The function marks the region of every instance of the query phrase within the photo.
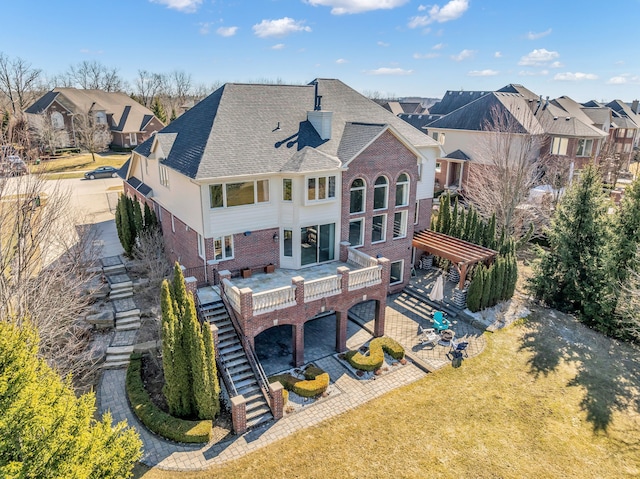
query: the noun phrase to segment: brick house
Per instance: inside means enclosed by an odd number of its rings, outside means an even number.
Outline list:
[[[103,124],[107,126],[111,134],[111,146],[123,148],[133,148],[147,140],[154,133],[162,129],[164,125],[149,109],[140,104],[123,92],[107,92],[100,90],[96,90],[69,88],[55,88],[45,94],[25,110],[33,124],[37,124],[38,120],[51,122],[51,126],[58,131],[59,148],[77,146],[75,116],[80,115],[93,114],[98,124]]]
[[[256,335],[276,325],[291,324],[294,328],[294,362],[299,365],[303,358],[303,323],[321,313],[332,310],[338,319],[336,349],[345,350],[347,310],[365,299],[377,301],[376,334],[384,332],[384,304],[387,293],[399,291],[409,282],[413,258],[412,233],[428,227],[431,215],[435,161],[441,154],[440,144],[336,79],[318,79],[306,85],[225,84],[134,150],[130,160],[123,168],[126,193],[152,205],[160,218],[168,256],[187,268],[187,274],[200,274],[200,283],[218,284],[237,318],[242,332],[252,345]],[[285,285],[259,292],[241,286],[242,275],[255,274],[270,266],[292,272]],[[336,274],[307,281],[314,269],[334,265]]]

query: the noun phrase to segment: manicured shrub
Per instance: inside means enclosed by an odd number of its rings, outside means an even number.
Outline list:
[[[325,392],[329,385],[330,379],[329,374],[316,366],[310,365],[305,369],[304,373],[305,379],[300,379],[288,373],[276,375],[269,377],[269,382],[272,383],[278,381],[282,384],[286,391],[290,391],[300,396],[309,398],[317,396]],[[288,399],[288,394],[285,400],[285,404]]]
[[[140,354],[133,354],[126,375],[126,389],[128,398],[132,408],[137,417],[148,429],[154,433],[171,440],[184,443],[204,443],[210,440],[212,428],[212,421],[208,420],[194,421],[179,419],[169,415],[160,409],[153,403],[144,387],[141,376],[141,358]]]
[[[398,361],[404,357],[404,348],[396,341],[388,337],[381,337],[375,338],[370,342],[369,349],[369,354],[365,356],[357,351],[350,351],[345,354],[345,357],[352,367],[365,371],[374,371],[382,366],[384,359],[384,351]]]

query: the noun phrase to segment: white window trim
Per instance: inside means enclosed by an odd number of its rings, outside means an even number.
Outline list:
[[[358,223],[358,221],[361,225],[360,230],[360,235],[359,244],[351,244],[351,247],[357,248],[363,246],[364,244],[364,217],[355,219],[349,221],[349,241],[350,239],[350,227],[352,223]]]
[[[389,180],[386,176],[382,175],[376,178],[376,179],[376,182],[379,177],[381,177],[385,178],[386,182],[384,185],[376,185],[374,181],[374,204],[375,202],[376,190],[379,189],[384,189],[385,191],[385,198],[384,207],[375,209],[375,203],[373,211],[383,211],[388,209],[389,186]]]
[[[414,215],[414,223],[412,224],[417,225],[419,222],[419,208],[420,204],[419,201],[416,201]]]
[[[411,181],[409,175],[406,173],[402,173],[407,177],[407,181],[396,181],[394,199],[394,203],[396,207],[403,207],[408,206],[409,202],[410,192],[410,183]],[[397,190],[400,185],[404,185],[404,196],[403,200],[404,200],[402,204],[395,204],[397,196]]]
[[[282,201],[284,202],[291,203],[293,200],[293,179],[291,178],[283,178],[282,181]],[[290,193],[291,198],[289,199],[285,199],[285,181],[289,181],[291,186]]]
[[[175,221],[174,216],[175,215],[171,214],[171,228],[173,233],[175,233]]]
[[[558,156],[566,156],[568,147],[568,138],[562,137],[552,137],[551,148],[550,154]],[[555,147],[557,141],[557,148]],[[555,151],[559,151],[556,153]]]
[[[198,248],[198,256],[203,259],[205,259],[205,245],[203,236],[198,233],[197,232]]]
[[[371,244],[377,244],[382,243],[386,241],[387,231],[387,223],[388,217],[386,213],[385,213],[377,215],[373,215],[372,222],[372,238]],[[382,221],[382,232],[381,239],[376,241],[373,241],[373,218],[378,217],[376,216],[380,216],[383,218]]]
[[[251,207],[257,205],[265,205],[271,203],[271,181],[267,178],[262,179],[239,181],[209,184],[209,209],[213,210],[223,208],[232,208]],[[227,204],[227,185],[241,183],[249,183],[253,181],[254,193],[254,202],[248,204],[229,206]],[[220,185],[222,188],[223,205],[219,207],[211,207],[211,187],[215,186]],[[267,181],[268,183],[267,193],[269,199],[266,201],[258,201],[258,188],[257,184],[261,181]]]
[[[362,178],[357,178],[352,181],[352,183],[358,179],[363,180],[363,186],[357,187],[350,186],[349,193],[349,207],[351,215],[359,214],[363,214],[366,210],[366,189],[367,185],[366,181]],[[353,191],[362,191],[362,210],[358,211],[351,211],[351,195]]]
[[[322,203],[336,201],[337,196],[338,180],[337,175],[319,175],[317,176],[309,176],[305,177],[304,195],[305,201],[305,205]],[[327,197],[322,199],[318,199],[318,190],[319,178],[325,178],[326,183],[326,191]],[[315,199],[309,199],[309,179],[316,179],[315,195]],[[329,196],[330,192],[330,178],[333,178],[334,186],[333,196]]]
[[[164,166],[159,164],[159,174],[160,184],[168,189],[170,184],[169,181],[169,173],[168,168]]]
[[[233,235],[226,235],[213,238],[213,247],[214,245],[213,251],[214,261],[225,261],[229,260],[234,259],[235,255],[235,251],[234,240]],[[231,237],[231,256],[226,257],[225,240],[226,237]],[[216,258],[216,251],[215,244],[217,241],[221,241],[221,252],[222,258]]]
[[[576,156],[579,157],[590,157],[592,153],[594,144],[594,140],[592,139],[591,139],[582,138],[578,140],[578,147],[576,151]],[[578,151],[580,148],[580,142],[584,142],[583,143],[584,146],[590,142],[590,148],[588,148],[588,154],[586,151],[586,147],[585,149],[583,145],[583,150],[580,154]]]
[[[439,161],[438,160],[435,164],[435,171],[436,173],[440,173],[442,171],[441,162]]]
[[[396,263],[400,263],[401,265],[400,276],[399,274],[400,280],[398,281],[388,283],[391,285],[401,284],[403,282],[404,274],[404,260],[398,260],[390,263],[390,269],[391,271],[391,266]]]
[[[408,210],[403,210],[399,211],[395,211],[394,214],[394,227],[393,231],[392,236],[394,240],[405,238],[406,238],[407,234],[407,222]],[[401,230],[400,235],[396,236],[395,235],[395,215],[397,214],[401,214],[402,216]]]

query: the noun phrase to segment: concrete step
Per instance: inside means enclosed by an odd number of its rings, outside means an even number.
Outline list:
[[[225,364],[228,369],[230,369],[244,365],[249,365],[248,358],[247,360],[246,355],[242,355],[235,359],[227,361],[225,361]]]
[[[132,290],[122,290],[124,291],[113,292],[113,291],[109,294],[109,298],[110,300],[123,299],[127,298],[132,297],[134,293],[133,292]]]
[[[102,268],[104,274],[108,276],[109,275],[113,275],[117,274],[126,273],[126,267],[122,264],[117,264],[110,266],[106,266]]]
[[[132,345],[128,345],[126,346],[109,346],[106,351],[107,355],[110,354],[122,354],[126,353],[130,354],[134,351],[134,346]]]
[[[247,427],[249,428],[256,427],[262,424],[270,421],[273,420],[273,415],[269,412],[256,417],[249,419],[247,416]]]
[[[116,312],[115,317],[116,320],[123,318],[134,316],[138,316],[139,317],[141,313],[140,309],[136,308],[128,311],[118,312]]]
[[[101,365],[102,369],[113,369],[126,368],[129,364],[130,360],[125,360],[127,361],[110,362],[106,362]]]
[[[116,322],[116,326],[119,325],[124,325],[134,323],[138,323],[142,322],[139,316],[129,316],[131,317],[119,318]]]
[[[236,382],[234,380],[234,385],[239,394],[243,394],[244,395],[245,390],[250,386],[256,386],[258,385],[257,380],[254,375],[254,377],[240,381]]]
[[[219,354],[223,356],[228,355],[226,354],[232,353],[239,350],[242,350],[242,346],[240,342],[236,337],[234,341],[228,341],[219,344]]]
[[[241,349],[235,351],[231,353],[226,354],[223,356],[221,355],[226,364],[227,363],[231,362],[237,359],[244,358],[246,361],[246,355],[243,349]]]
[[[231,373],[232,381],[233,379],[234,384],[239,383],[247,379],[254,378],[255,380],[255,374],[254,376],[253,370],[252,371],[251,369],[240,372]]]
[[[106,359],[105,357],[105,362],[112,362],[110,363],[116,362],[129,361],[130,359],[130,353],[125,353],[123,354],[107,354]]]
[[[266,401],[262,404],[255,403],[252,408],[247,407],[247,421],[252,419],[265,414],[271,414],[271,411],[269,407],[266,403]]]
[[[123,325],[116,324],[115,330],[118,331],[125,331],[136,330],[140,328],[141,324],[139,321],[134,323],[130,323]]]
[[[113,292],[113,290],[126,289],[124,288],[132,289],[133,287],[133,281],[129,280],[130,281],[126,281],[117,283],[111,283],[110,281],[110,287]]]

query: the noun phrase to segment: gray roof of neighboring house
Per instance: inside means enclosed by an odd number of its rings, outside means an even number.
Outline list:
[[[307,168],[318,161],[321,167],[329,164],[322,156],[335,159],[336,166],[340,155],[348,156],[350,149],[339,150],[346,130],[349,142],[363,141],[351,124],[390,125],[414,147],[439,146],[436,142],[371,100],[365,97],[338,80],[319,79],[307,85],[272,85],[227,83],[171,123],[156,135],[166,156],[164,164],[191,178],[198,179],[274,173],[286,168]],[[307,118],[307,113],[314,110],[316,81],[323,111],[332,112],[331,138],[323,141]],[[151,146],[151,138],[134,150],[146,157]],[[162,139],[168,132],[174,136],[170,152],[163,149],[168,139]],[[307,152],[296,155],[306,147],[317,150],[320,156]],[[362,128],[368,132],[372,128]]]
[[[585,107],[604,107],[605,105],[601,103],[594,100],[591,100],[589,101],[581,104]]]
[[[605,132],[572,116],[565,110],[551,103],[545,105],[536,113],[536,117],[546,133],[551,135],[573,137],[591,137],[595,138],[608,136]]]
[[[469,161],[471,158],[461,150],[459,149],[458,149],[454,151],[445,156],[444,158],[451,159],[456,159],[460,160]]]
[[[131,157],[130,156],[127,160],[121,167],[117,172],[119,177],[126,180],[131,161]]]
[[[103,111],[112,116],[113,123],[109,125],[111,131],[132,132],[138,132],[143,130],[154,117],[151,111],[122,92],[107,92],[100,90],[87,90],[72,88],[55,88],[39,99],[24,111],[31,113],[39,114],[46,110],[54,100],[73,113],[85,113],[91,111]]]
[[[437,119],[442,117],[444,115],[426,114],[422,114],[418,115],[414,114],[402,114],[397,116],[411,125],[415,128],[422,132],[426,132],[427,128],[425,127]]]
[[[498,92],[515,93],[521,94],[526,100],[532,99],[534,100],[539,99],[539,95],[526,88],[522,85],[518,84],[510,84],[498,90]]]
[[[494,115],[495,111],[504,113],[507,117],[515,121],[516,133],[540,134],[545,133],[532,113],[528,100],[518,93],[490,92],[452,112],[428,124],[429,128],[481,131],[491,130],[495,120]]]
[[[636,114],[629,105],[624,102],[620,100],[614,100],[610,102],[605,106],[609,107],[620,115],[625,116],[631,120],[637,125],[640,125],[640,115]]]
[[[571,116],[575,117],[584,123],[588,124],[593,125],[594,123],[593,119],[584,111],[584,107],[579,103],[567,96],[562,96],[551,101],[551,103],[561,108],[567,112]]]
[[[612,121],[613,125],[617,128],[636,129],[638,128],[638,125],[628,117],[619,115],[616,115],[613,119]]]
[[[448,90],[441,100],[433,105],[429,109],[429,114],[446,115],[487,94],[491,91],[454,91]]]
[[[612,110],[607,107],[583,107],[581,110],[590,118],[595,125],[604,125],[610,123],[612,120]]]

